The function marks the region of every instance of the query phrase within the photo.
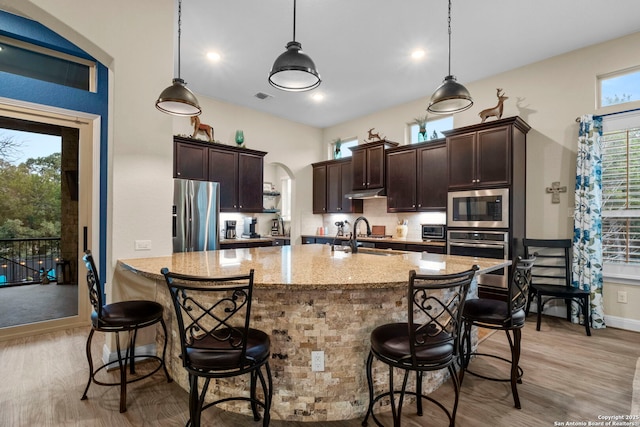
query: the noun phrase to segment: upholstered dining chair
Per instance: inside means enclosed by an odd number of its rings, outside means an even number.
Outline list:
[[[462,343],[465,349],[461,351],[461,364],[460,383],[462,384],[465,372],[489,380],[510,382],[515,408],[522,409],[517,389],[517,383],[521,383],[523,372],[519,365],[521,349],[521,330],[525,324],[525,310],[529,294],[529,288],[531,280],[531,269],[536,256],[527,259],[517,258],[514,263],[513,273],[508,292],[508,297],[506,301],[487,298],[473,298],[466,301],[462,314],[464,329]],[[510,348],[511,358],[507,359],[497,355],[472,351],[471,334],[473,326],[505,331]],[[487,356],[510,363],[510,374],[508,378],[498,378],[482,374],[469,369],[471,356]]]
[[[87,393],[92,382],[104,386],[120,386],[120,412],[126,412],[127,384],[139,381],[152,375],[162,368],[166,376],[168,383],[172,381],[166,367],[165,360],[167,341],[167,330],[163,317],[163,307],[158,303],[146,300],[138,300],[124,301],[105,304],[103,300],[103,289],[93,257],[90,251],[86,251],[83,260],[87,269],[87,281],[90,301],[93,307],[91,318],[92,327],[86,342],[86,354],[89,366],[89,378],[81,400],[87,400]],[[161,357],[154,354],[135,354],[135,348],[136,338],[138,330],[158,323],[161,324],[164,334],[164,344]],[[116,360],[105,363],[94,369],[91,351],[91,347],[93,336],[96,331],[107,333],[115,333],[116,339]],[[120,375],[119,382],[106,382],[95,377],[98,373],[106,369],[117,363]],[[158,362],[157,366],[149,372],[142,375],[136,375],[135,364],[137,359],[150,359]],[[128,332],[127,346],[123,356],[120,339],[121,332]],[[127,368],[131,376],[127,378]]]
[[[250,319],[253,287],[254,269],[250,270],[249,274],[223,277],[201,277],[170,272],[166,267],[161,270],[165,278],[173,303],[180,336],[182,364],[189,376],[189,409],[190,419],[187,425],[197,427],[201,426],[201,414],[203,410],[220,403],[231,401],[248,401],[255,421],[261,420],[258,407],[263,409],[263,426],[268,426],[270,421],[270,409],[272,397],[272,378],[269,366],[270,348],[270,337],[262,331],[250,327]],[[223,396],[209,403],[205,402],[211,379],[223,379],[246,374],[250,376],[250,389],[249,396]],[[258,397],[257,382],[261,382],[262,400]],[[204,383],[199,392],[199,380],[204,377]],[[264,367],[266,378],[262,371]]]
[[[409,272],[407,307],[407,322],[385,324],[377,327],[371,332],[370,341],[371,346],[366,365],[369,394],[369,405],[362,425],[366,426],[370,416],[378,426],[382,426],[373,409],[375,404],[382,399],[389,397],[394,426],[400,426],[403,402],[406,395],[416,396],[417,414],[423,416],[422,399],[428,400],[443,411],[448,417],[450,426],[454,426],[459,397],[459,386],[455,363],[458,357],[461,314],[470,285],[478,267],[474,265],[472,269],[460,273],[447,275],[422,275],[413,270]],[[447,369],[454,387],[454,402],[450,410],[441,403],[423,393],[422,382],[424,372]],[[374,359],[388,365],[389,390],[374,394],[373,365]],[[393,380],[394,368],[404,370],[404,376],[401,388],[396,389]],[[416,382],[415,391],[406,390],[409,372],[416,372]]]
[[[532,278],[530,290],[530,298],[526,310],[528,316],[531,300],[535,299],[537,303],[537,314],[536,331],[540,330],[542,314],[546,304],[553,300],[564,300],[566,307],[566,315],[567,321],[571,320],[572,302],[577,304],[583,316],[583,320],[587,336],[591,336],[590,325],[590,291],[571,286],[571,261],[572,239],[524,239],[523,243],[526,255],[534,252],[538,253],[537,260],[532,270]]]

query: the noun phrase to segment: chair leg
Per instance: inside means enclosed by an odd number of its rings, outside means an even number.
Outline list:
[[[368,419],[372,412],[374,401],[374,394],[372,374],[373,353],[370,351],[367,359],[366,366],[366,373],[368,386],[369,396],[369,403],[368,408],[363,421],[362,422],[362,426],[365,427],[368,425]]]
[[[119,332],[115,332],[116,338],[116,345],[118,365],[120,370],[120,413],[126,412],[126,389],[127,383],[126,372],[129,353],[129,349],[127,349],[124,359],[121,354],[121,348],[120,341]]]
[[[167,328],[163,318],[161,318],[160,322],[163,330],[164,336],[164,342],[162,356],[162,363],[163,367],[168,383],[170,383],[173,381],[171,376],[169,374],[166,363],[166,354],[168,338]]]
[[[267,375],[268,386],[260,369],[257,370],[257,374],[262,386],[265,399],[264,406],[263,427],[268,427],[270,422],[270,410],[272,395],[272,380],[270,368],[268,362],[264,364]]]
[[[132,338],[130,332],[130,340],[128,352],[129,352],[129,362],[130,374],[135,374],[135,345],[137,337],[137,333],[138,329],[137,328],[133,330],[133,334]]]
[[[513,344],[511,347],[512,354],[511,373],[511,387],[515,406],[517,409],[521,409],[521,406],[517,389],[517,383],[522,381],[518,374],[518,370],[521,348],[521,329],[513,329]],[[511,345],[511,338],[508,331],[509,339]]]
[[[92,338],[96,329],[91,328],[91,330],[87,339],[86,346],[86,354],[89,366],[89,378],[86,387],[82,396],[80,400],[87,400],[87,393],[94,376],[93,365],[91,354],[91,348]]]
[[[389,391],[390,403],[394,427],[399,427],[399,418],[397,415],[397,410],[394,395],[393,367],[390,364],[388,368],[389,370]]]
[[[401,417],[403,404],[410,370],[405,370],[404,372],[403,381],[398,404],[397,411],[397,417],[394,417],[394,427],[401,427]],[[421,402],[421,395],[416,395],[416,399]],[[390,388],[392,399],[394,395],[393,388]],[[391,366],[390,369],[394,369]]]
[[[583,310],[585,326],[587,336],[591,336],[590,325],[591,321],[590,310],[590,305],[589,298],[587,295],[583,300],[582,306]]]
[[[455,427],[455,421],[459,399],[461,384],[458,380],[458,377],[455,371],[455,366],[452,362],[448,367],[453,384],[454,388],[454,405],[451,412],[450,427]]]
[[[536,330],[540,332],[541,320],[542,312],[543,308],[542,299],[542,297],[538,292],[537,297],[537,313]]]
[[[190,373],[189,376],[189,409],[190,419],[188,424],[192,427],[200,427],[201,403],[201,399],[198,390],[198,383],[199,377],[196,375]],[[204,387],[202,391],[203,397],[206,392],[206,387]],[[205,381],[206,386],[207,381]]]
[[[250,404],[253,415],[254,421],[260,421],[260,416],[258,410],[258,406],[256,402],[257,398],[256,387],[257,389],[257,381],[258,375],[257,369],[250,372],[250,397],[251,399]]]
[[[461,365],[460,363],[459,385],[461,386],[464,378],[465,372],[469,364],[472,350],[471,347],[471,336],[472,322],[464,322],[464,332],[461,341],[461,346],[463,347],[460,351],[460,355]]]
[[[422,393],[422,382],[423,378],[422,371],[417,371],[416,374],[416,396],[417,414],[419,416],[423,416],[422,398],[421,399]]]

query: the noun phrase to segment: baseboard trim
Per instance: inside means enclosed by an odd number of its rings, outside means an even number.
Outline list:
[[[605,315],[605,325],[612,327],[636,332],[640,332],[640,320],[631,319],[615,316],[611,316]]]

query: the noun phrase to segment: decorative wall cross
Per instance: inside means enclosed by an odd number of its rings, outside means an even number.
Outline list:
[[[546,187],[546,193],[552,193],[552,203],[556,204],[561,202],[560,201],[560,194],[558,193],[563,193],[567,192],[567,187],[565,186],[560,187],[560,182],[553,182],[551,187]]]

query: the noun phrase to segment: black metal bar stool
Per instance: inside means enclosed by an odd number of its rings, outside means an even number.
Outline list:
[[[214,405],[229,401],[249,401],[255,422],[260,420],[259,407],[263,408],[263,427],[268,426],[270,421],[270,409],[272,397],[272,377],[268,362],[270,354],[270,338],[265,332],[249,327],[253,285],[254,269],[247,275],[220,277],[200,277],[169,272],[167,268],[160,270],[165,277],[174,305],[181,343],[181,357],[184,368],[188,371],[190,388],[189,407],[190,419],[187,425],[197,427],[201,425],[201,412]],[[239,396],[225,397],[205,404],[205,399],[211,378],[217,379],[234,377],[248,373],[250,377],[250,396]],[[259,399],[257,387],[258,380],[261,384],[263,399]],[[198,384],[200,376],[206,379],[200,393]],[[266,373],[266,380],[262,370],[263,366]]]
[[[525,312],[531,279],[531,268],[535,260],[535,256],[524,260],[518,257],[514,263],[513,276],[509,289],[507,301],[503,301],[486,298],[467,299],[462,314],[464,329],[463,338],[461,342],[465,348],[461,353],[461,365],[460,384],[462,384],[465,372],[489,380],[510,382],[516,409],[521,407],[516,385],[521,382],[523,372],[519,365],[521,346],[521,331],[525,323]],[[511,353],[511,360],[496,355],[471,351],[471,330],[472,326],[497,330],[504,330],[507,336]],[[473,356],[485,356],[495,358],[510,363],[511,367],[509,378],[495,378],[469,370],[470,357]]]
[[[86,345],[86,353],[89,366],[89,379],[81,400],[87,400],[87,393],[92,382],[105,386],[120,386],[120,412],[126,412],[126,388],[127,384],[139,381],[150,376],[163,368],[168,382],[172,380],[166,368],[165,358],[167,343],[167,331],[163,316],[163,306],[153,301],[141,300],[125,301],[108,304],[103,304],[103,290],[91,252],[87,251],[83,259],[87,268],[87,282],[89,289],[89,297],[94,310],[91,316],[92,326]],[[142,328],[156,324],[160,323],[164,333],[164,346],[161,358],[156,355],[135,355],[135,344],[137,331]],[[96,331],[108,333],[115,332],[116,338],[117,360],[105,363],[95,370],[91,354],[91,345],[93,336]],[[135,360],[142,359],[154,359],[160,363],[150,372],[143,375],[127,378],[127,365],[129,365],[130,374],[135,374]],[[117,363],[120,373],[120,382],[106,382],[96,379],[96,374],[101,371]],[[128,344],[124,356],[122,355],[119,332],[129,332]]]
[[[458,356],[461,313],[470,285],[478,267],[474,266],[471,270],[451,275],[418,275],[413,269],[409,274],[407,322],[386,324],[375,328],[371,334],[371,349],[367,360],[366,369],[369,392],[369,406],[362,425],[366,427],[369,415],[378,426],[383,426],[373,411],[374,404],[384,398],[389,398],[395,426],[400,426],[402,407],[405,395],[416,396],[417,412],[422,417],[422,398],[432,402],[448,416],[450,426],[454,426],[459,396],[459,386],[455,363]],[[454,386],[455,398],[453,406],[450,411],[441,403],[422,393],[422,381],[424,372],[440,370],[447,368]],[[389,367],[389,390],[374,396],[372,365],[375,358]],[[394,367],[405,371],[401,389],[394,389],[393,376]],[[408,376],[411,371],[416,371],[416,391],[406,391]],[[397,406],[395,396],[399,396]]]

